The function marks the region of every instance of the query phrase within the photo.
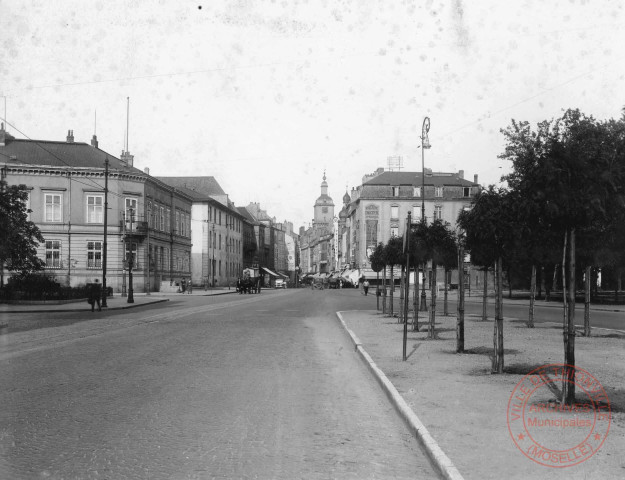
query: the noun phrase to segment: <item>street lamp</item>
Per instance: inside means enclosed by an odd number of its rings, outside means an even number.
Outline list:
[[[147,229],[147,243],[146,247],[147,253],[147,284],[146,295],[151,295],[150,290],[151,286],[150,275],[150,264],[151,258],[150,241],[151,207],[151,202],[148,202],[147,212],[148,214]]]
[[[129,282],[127,303],[134,303],[134,299],[133,278],[132,272],[134,261],[133,247],[133,243],[134,237],[132,236],[131,237],[129,245],[128,266],[128,280]],[[134,209],[130,207],[129,211],[130,217],[130,231],[132,235],[133,231]]]
[[[425,179],[424,156],[424,150],[431,148],[429,141],[428,134],[430,127],[430,121],[429,117],[425,117],[422,126],[421,146],[422,154],[422,184],[421,195],[422,199],[421,212],[423,222],[427,221],[425,214]],[[422,273],[422,289],[420,311],[427,311],[427,306],[425,288],[425,264],[424,262]]]

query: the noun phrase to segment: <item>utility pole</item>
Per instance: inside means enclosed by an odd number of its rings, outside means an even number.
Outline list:
[[[147,243],[146,247],[147,253],[147,284],[146,295],[151,295],[150,290],[150,256],[151,258],[150,251],[150,233],[151,207],[148,203],[147,212],[148,212],[147,231]]]
[[[409,296],[410,257],[410,241],[411,219],[411,212],[408,212],[404,237],[403,251],[406,257],[406,263],[404,268],[403,266],[404,274],[404,282],[403,313],[404,317],[403,322],[404,322],[403,337],[403,361],[407,361],[407,342],[408,320]]]
[[[102,274],[103,278],[102,283],[102,296],[101,307],[108,307],[107,302],[107,284],[106,280],[107,266],[107,241],[108,219],[108,174],[109,160],[106,156],[105,163],[105,177],[104,200],[104,211],[103,215],[104,229],[103,253],[102,262]]]
[[[129,273],[128,275],[129,281],[128,296],[127,303],[134,303],[133,288],[133,280],[132,271],[134,262],[134,258],[132,237],[129,245],[128,264],[128,269]],[[133,225],[134,209],[129,209],[130,217],[130,231],[132,235],[133,229]]]
[[[424,150],[431,148],[429,141],[428,134],[430,127],[430,121],[429,117],[425,117],[422,126],[421,146],[422,154],[422,186],[421,195],[422,199],[421,212],[422,221],[427,224],[427,220],[425,214],[425,180],[424,157]],[[427,311],[427,303],[425,290],[426,268],[426,262],[423,266],[421,302],[420,309],[422,311]]]

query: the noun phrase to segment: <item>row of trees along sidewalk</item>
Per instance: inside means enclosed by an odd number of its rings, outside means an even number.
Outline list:
[[[598,269],[614,273],[615,286],[619,284],[621,270],[625,265],[625,109],[621,119],[598,120],[577,110],[568,110],[559,118],[541,122],[534,128],[527,122],[513,121],[503,132],[506,150],[498,157],[512,163],[511,173],[501,179],[507,183],[506,187],[491,186],[475,196],[471,208],[458,215],[458,235],[442,221],[412,225],[409,248],[410,264],[417,278],[419,266],[424,272],[426,263],[432,261],[431,297],[428,338],[435,338],[436,290],[436,265],[445,267],[445,299],[447,295],[447,271],[463,263],[463,249],[471,253],[471,264],[484,270],[484,319],[486,310],[486,274],[491,267],[495,273],[495,305],[493,373],[504,373],[503,324],[503,276],[506,272],[509,284],[512,276],[526,269],[530,271],[530,301],[527,326],[532,329],[538,272],[556,272],[559,265],[562,274],[564,361],[568,378],[573,378],[575,365],[575,296],[578,285],[584,287],[585,306],[583,335],[590,336],[590,303],[591,285]],[[387,245],[379,244],[370,258],[373,271],[379,272],[389,267],[393,279],[393,266],[405,264],[401,238],[391,238]],[[457,352],[464,352],[463,289],[459,289],[457,329]],[[574,382],[563,381],[561,402],[570,406],[575,400]],[[418,282],[414,282],[413,329],[418,330]],[[386,288],[384,288],[383,310],[386,314]],[[464,282],[462,272],[459,276],[459,288]],[[393,316],[391,287],[390,315]]]

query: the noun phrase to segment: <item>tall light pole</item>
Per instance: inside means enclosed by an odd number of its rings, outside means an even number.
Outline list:
[[[427,222],[425,214],[425,180],[424,157],[424,150],[431,148],[429,141],[428,134],[430,127],[430,121],[429,117],[425,117],[422,126],[421,146],[422,154],[422,185],[421,194],[422,200],[421,213],[423,222]],[[425,269],[426,265],[424,262],[422,274],[422,289],[420,311],[427,311],[427,306],[425,288]]]
[[[107,155],[105,162],[105,177],[104,200],[104,204],[103,221],[104,225],[103,240],[102,269],[102,292],[101,307],[108,307],[107,302],[107,281],[106,277],[107,271],[107,247],[108,249],[107,241],[108,219],[108,174],[109,160]]]

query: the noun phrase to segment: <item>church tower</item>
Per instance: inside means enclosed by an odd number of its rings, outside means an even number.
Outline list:
[[[324,170],[323,180],[321,184],[321,194],[316,201],[314,207],[314,228],[321,229],[325,228],[326,230],[331,232],[334,218],[334,204],[332,198],[327,194],[328,186],[326,179],[325,171]]]

